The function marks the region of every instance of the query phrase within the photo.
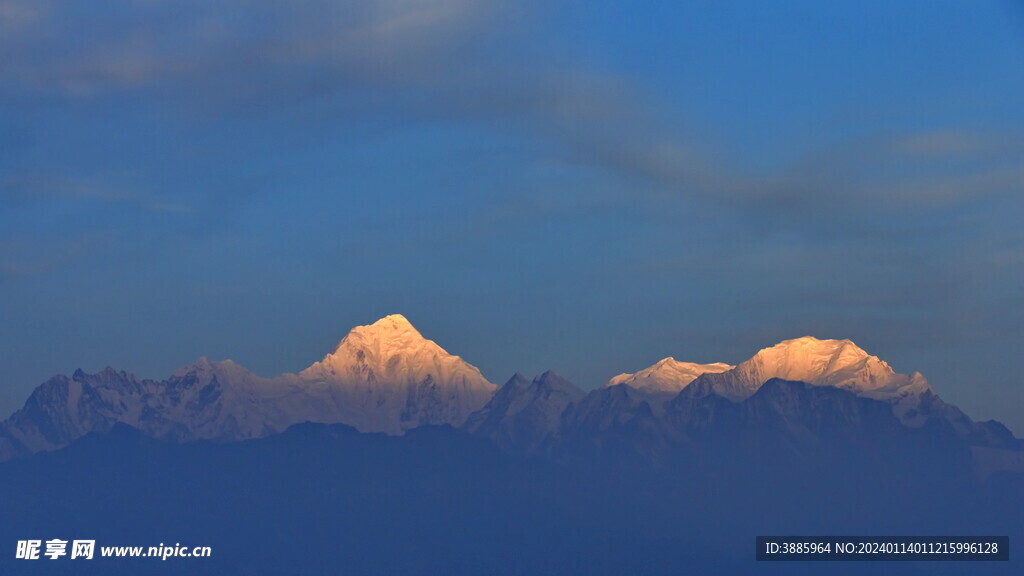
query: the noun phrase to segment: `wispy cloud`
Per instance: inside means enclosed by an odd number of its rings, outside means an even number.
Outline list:
[[[947,226],[950,212],[987,203],[1019,208],[1024,174],[1024,140],[1010,128],[1004,133],[953,125],[884,130],[812,145],[795,161],[759,171],[717,149],[685,123],[686,115],[627,78],[562,59],[546,59],[542,51],[517,51],[502,41],[516,34],[524,8],[495,0],[371,0],[364,2],[241,2],[107,0],[98,4],[43,0],[28,5],[17,0],[0,0],[0,14],[20,14],[3,20],[13,32],[0,38],[0,50],[11,56],[0,63],[0,88],[81,102],[137,97],[209,115],[212,123],[224,112],[250,111],[262,117],[286,110],[289,119],[314,99],[306,114],[316,123],[367,114],[483,124],[500,131],[525,134],[564,161],[618,183],[602,187],[599,206],[648,204],[653,226],[670,225],[698,207],[729,224],[738,246],[725,239],[719,245],[769,259],[808,248],[789,237],[815,244],[863,243],[869,251],[885,242],[908,243],[934,226]],[[27,177],[0,183],[0,195],[13,202],[32,197],[88,200],[129,205],[148,211],[182,211],[189,203],[144,192],[142,187]],[[481,209],[473,230],[500,229],[501,220],[539,211],[531,197],[501,198]],[[574,201],[584,209],[595,206],[594,192],[578,190]],[[572,213],[573,194],[559,196],[559,211]]]
[[[121,185],[112,185],[95,177],[83,178],[58,178],[50,176],[24,175],[0,178],[0,199],[11,204],[20,204],[43,200],[73,200],[125,205],[147,212],[164,212],[179,213],[188,211],[188,207],[178,203],[166,201],[146,191]]]
[[[301,105],[312,97],[325,102],[311,113],[321,117],[374,112],[498,124],[504,130],[519,130],[561,146],[568,160],[645,184],[658,201],[699,201],[785,213],[832,207],[856,211],[868,206],[945,206],[1015,189],[1020,186],[1020,137],[949,128],[890,133],[841,141],[826,148],[813,148],[804,158],[766,173],[751,173],[740,159],[730,158],[687,129],[684,113],[661,104],[630,80],[593,69],[551,64],[540,54],[518,55],[500,42],[514,34],[522,8],[497,0],[372,0],[365,2],[206,2],[111,0],[87,6],[62,0],[41,0],[30,5],[18,0],[0,0],[0,12],[18,32],[0,37],[0,50],[10,55],[0,67],[0,87],[78,99],[137,94],[171,100],[195,110],[255,110],[261,114]]]
[[[85,6],[70,1],[42,0],[30,6],[17,0],[3,0],[0,10],[7,27],[16,31],[0,40],[0,47],[11,56],[0,71],[2,79],[42,92],[82,97],[187,84],[196,92],[241,90],[272,91],[277,87],[262,80],[292,81],[309,73],[331,82],[352,78],[361,80],[428,73],[434,61],[466,40],[500,5],[494,0],[373,0],[365,2],[333,2],[322,0],[298,3],[276,0],[256,4],[242,1],[215,2],[110,0]]]

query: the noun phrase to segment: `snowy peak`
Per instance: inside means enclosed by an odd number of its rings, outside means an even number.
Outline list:
[[[439,384],[454,380],[469,382],[475,387],[494,389],[493,385],[484,378],[478,369],[464,361],[460,357],[450,354],[434,342],[423,337],[403,315],[395,314],[384,317],[370,325],[354,327],[340,342],[333,352],[299,374],[302,378],[317,380],[366,381],[383,383],[406,382],[420,382],[428,378]]]
[[[910,375],[897,374],[887,363],[868,353],[849,340],[823,340],[808,336],[781,342],[774,346],[761,350],[751,358],[732,369],[716,374],[710,373],[699,376],[687,390],[687,395],[694,397],[713,394],[737,401],[751,397],[766,382],[773,379],[804,382],[816,386],[829,386],[849,391],[857,395],[892,403],[894,411],[906,425],[921,425],[926,418],[921,411],[921,403],[934,394],[924,377],[917,373]]]
[[[401,314],[392,314],[384,317],[375,322],[372,326],[379,328],[387,328],[405,331],[410,330],[415,331],[415,329],[405,316]]]
[[[403,315],[386,316],[370,325],[354,327],[331,353],[299,374],[300,387],[313,397],[321,399],[318,410],[324,410],[311,421],[347,423],[364,432],[382,432],[397,434],[422,425],[461,425],[470,414],[483,406],[490,398],[497,387],[485,379],[478,369],[457,356],[450,354],[434,342],[423,337]]]
[[[889,365],[875,356],[869,354],[849,340],[823,340],[808,336],[800,338],[787,340],[769,348],[762,349],[749,360],[737,366],[736,371],[742,374],[746,380],[759,386],[769,379],[776,378],[793,381],[801,381],[816,385],[823,385],[852,390],[856,392],[866,392],[887,386],[896,374]]]
[[[369,325],[355,327],[341,340],[332,353],[328,354],[319,364],[334,365],[343,365],[347,362],[354,359],[356,363],[386,365],[391,358],[416,354],[423,355],[448,355],[440,346],[422,336],[404,316],[395,314],[387,316]]]
[[[346,339],[363,340],[369,342],[374,342],[385,346],[389,344],[393,346],[411,342],[421,341],[425,339],[416,328],[403,316],[399,314],[393,314],[384,317],[369,325],[356,327],[352,329]],[[344,338],[339,347],[345,343]]]
[[[701,364],[678,361],[670,356],[645,369],[632,374],[621,374],[611,379],[604,387],[626,384],[633,388],[654,393],[677,393],[688,385],[700,375],[706,373],[718,373],[730,370],[733,366],[723,363]]]
[[[424,337],[401,315],[391,315],[367,326],[354,327],[332,352],[299,375],[285,374],[270,378],[259,377],[231,360],[213,361],[205,357],[179,369],[164,381],[139,380],[132,375],[109,368],[92,375],[77,370],[71,378],[57,376],[38,388],[22,409],[0,426],[0,461],[21,454],[59,448],[90,432],[109,430],[113,424],[127,424],[154,438],[238,440],[266,436],[300,422],[345,423],[362,431],[396,434],[424,425],[460,425],[491,398],[495,388],[477,369]]]

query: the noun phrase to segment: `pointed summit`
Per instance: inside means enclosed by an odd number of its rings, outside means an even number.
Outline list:
[[[531,381],[529,378],[520,372],[516,372],[508,381],[499,388],[499,390],[506,388],[511,389],[524,387],[530,385]]]
[[[357,328],[372,328],[380,331],[399,332],[401,333],[410,332],[416,335],[421,335],[406,317],[400,314],[390,314],[378,320],[369,326]]]
[[[542,386],[547,389],[567,389],[578,390],[578,388],[566,379],[553,370],[547,370],[535,378],[534,382]]]
[[[393,314],[384,317],[369,325],[356,326],[337,345],[332,355],[336,355],[348,348],[355,347],[373,349],[376,353],[386,355],[397,353],[403,349],[417,346],[428,341],[422,335],[403,315]]]
[[[340,342],[334,351],[299,374],[300,379],[315,390],[322,390],[338,421],[349,424],[362,431],[385,432],[395,434],[423,424],[443,424],[460,425],[471,412],[483,406],[497,388],[484,378],[478,369],[457,356],[450,354],[433,341],[427,339],[402,315],[392,314],[369,325],[354,327]]]
[[[390,314],[378,320],[375,324],[387,323],[396,324],[403,324],[407,325],[411,327],[411,324],[406,317],[401,314]]]
[[[450,354],[433,341],[427,339],[401,314],[393,314],[380,319],[372,324],[354,327],[339,343],[333,352],[300,373],[303,378],[311,379],[348,380],[354,381],[363,380],[381,383],[412,380],[421,381],[429,377],[436,383],[456,380],[486,383],[488,388],[494,388],[476,368],[454,355]]]
[[[501,387],[484,407],[470,416],[465,425],[470,432],[490,438],[505,446],[516,446],[529,452],[538,448],[547,440],[557,435],[560,428],[562,414],[570,406],[584,397],[583,391],[550,369],[531,381],[518,372],[505,384]]]

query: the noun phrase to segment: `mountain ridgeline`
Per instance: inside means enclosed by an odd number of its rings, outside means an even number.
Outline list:
[[[688,363],[669,358],[586,393],[550,370],[532,379],[518,373],[499,388],[486,380],[476,368],[426,338],[397,314],[352,330],[328,356],[297,374],[261,378],[230,361],[201,360],[158,382],[111,369],[48,379],[0,429],[0,502],[5,503],[0,542],[31,538],[93,538],[105,545],[150,545],[171,541],[214,547],[211,560],[102,560],[74,565],[81,574],[542,574],[819,574],[820,563],[754,562],[756,535],[808,534],[1011,535],[1011,562],[987,563],[986,573],[1021,574],[1024,531],[1024,451],[1019,440],[997,422],[976,422],[939,398],[921,374],[902,375],[849,341],[800,338],[765,348],[740,365]],[[887,574],[973,574],[974,563],[903,562]],[[62,562],[20,563],[0,554],[0,573],[67,574]],[[829,564],[829,574],[863,574],[862,562]]]
[[[846,340],[794,339],[762,350],[740,365],[687,363],[668,358],[634,374],[621,374],[588,395],[552,371],[531,380],[518,373],[500,388],[486,380],[478,369],[424,337],[401,315],[390,315],[370,325],[353,328],[330,354],[299,373],[262,378],[229,360],[214,362],[204,358],[159,382],[108,368],[94,375],[76,371],[71,377],[55,376],[34,390],[24,407],[0,425],[0,461],[63,447],[88,433],[109,431],[115,424],[126,424],[153,438],[181,442],[207,440],[227,442],[266,437],[303,422],[350,425],[361,432],[397,435],[421,426],[447,425],[491,439],[505,449],[534,454],[558,454],[567,438],[583,446],[625,442],[628,436],[646,435],[646,443],[632,447],[653,457],[673,446],[691,445],[706,432],[728,420],[730,426],[720,434],[736,434],[735,427],[784,418],[787,433],[797,439],[814,438],[823,431],[806,427],[811,420],[831,430],[851,426],[849,434],[869,435],[876,430],[857,420],[867,411],[882,413],[873,424],[885,428],[890,417],[902,425],[892,430],[945,429],[968,445],[1015,450],[1021,443],[997,422],[975,422],[957,408],[942,401],[920,373],[896,374],[886,363]],[[765,396],[779,397],[785,388],[788,402],[763,406]],[[839,401],[849,404],[849,410],[831,411]]]

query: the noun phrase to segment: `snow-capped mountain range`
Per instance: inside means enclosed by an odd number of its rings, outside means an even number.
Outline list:
[[[301,422],[345,423],[363,432],[399,433],[423,425],[460,425],[491,398],[497,387],[486,380],[476,368],[424,337],[401,315],[390,315],[368,326],[355,327],[337,346],[334,351],[298,374],[285,374],[272,378],[262,378],[229,360],[213,362],[205,358],[178,370],[166,381],[145,380],[108,368],[92,376],[77,370],[71,377],[55,376],[37,388],[23,407],[0,426],[0,459],[58,448],[92,431],[103,431],[118,423],[128,424],[151,436],[181,441],[197,439],[232,441],[269,435]]]
[[[918,372],[907,375],[897,373],[885,362],[869,354],[849,340],[823,340],[808,336],[784,341],[759,351],[751,358],[735,366],[719,363],[705,365],[682,362],[667,358],[646,369],[634,374],[622,374],[610,380],[605,386],[624,384],[653,394],[669,392],[673,395],[687,388],[687,395],[698,396],[713,394],[735,401],[748,399],[766,382],[774,378],[842,389],[863,397],[884,401],[893,404],[895,412],[907,426],[921,426],[928,418],[921,405],[928,402],[931,409],[937,397],[925,378]]]
[[[981,444],[1005,443],[1009,432],[998,423],[975,423],[956,408],[941,401],[921,374],[899,375],[889,365],[846,340],[793,339],[762,350],[737,366],[722,363],[698,364],[667,358],[637,373],[616,375],[607,384],[587,394],[551,371],[531,380],[518,373],[500,388],[489,382],[477,368],[423,337],[404,316],[392,315],[351,330],[331,353],[299,373],[262,378],[229,360],[214,362],[204,358],[159,382],[109,368],[92,375],[77,370],[70,378],[59,374],[37,387],[22,408],[0,425],[0,460],[60,448],[91,432],[101,432],[124,423],[152,437],[177,441],[198,440],[234,441],[271,435],[301,422],[350,425],[360,431],[396,435],[423,425],[449,425],[530,452],[555,443],[565,434],[577,437],[624,429],[673,437],[672,427],[703,398],[713,397],[734,403],[744,403],[770,381],[798,381],[814,387],[832,387],[861,398],[886,403],[902,425],[912,429],[936,421],[947,423],[961,436]]]

